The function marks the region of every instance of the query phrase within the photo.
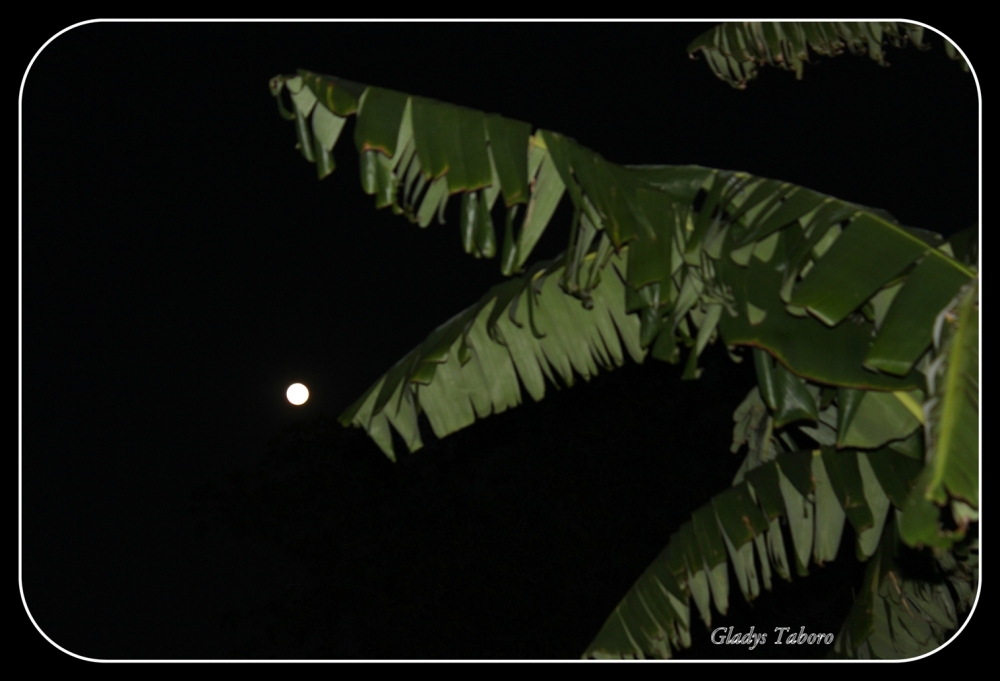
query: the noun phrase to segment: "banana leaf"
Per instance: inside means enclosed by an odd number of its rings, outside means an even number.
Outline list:
[[[855,55],[866,54],[880,66],[887,66],[884,47],[886,42],[896,48],[904,47],[908,41],[921,50],[930,48],[923,40],[924,28],[919,25],[903,22],[732,22],[722,24],[706,32],[691,42],[687,49],[692,59],[700,52],[715,75],[735,88],[744,89],[749,81],[757,77],[760,66],[767,65],[793,71],[800,80],[803,76],[805,62],[810,62],[810,50],[815,54],[828,57],[839,55],[846,50]],[[951,59],[958,61],[964,71],[969,72],[968,64],[952,43],[945,39],[945,53]]]
[[[685,377],[696,378],[698,357],[710,342],[752,346],[774,357],[787,408],[776,424],[818,417],[799,387],[803,380],[844,389],[907,392],[925,388],[924,376],[914,367],[930,343],[931,317],[975,274],[972,267],[955,259],[930,233],[899,225],[890,215],[788,183],[743,173],[690,166],[617,166],[567,137],[543,129],[532,135],[528,124],[307,71],[272,79],[272,90],[285,116],[294,119],[302,153],[317,163],[330,154],[346,114],[358,116],[354,140],[362,161],[362,184],[380,207],[388,206],[421,225],[442,214],[451,195],[461,195],[461,238],[467,253],[488,258],[500,252],[505,275],[525,270],[540,281],[528,296],[526,282],[503,284],[403,358],[342,419],[366,428],[384,450],[391,450],[390,424],[413,450],[420,446],[418,414],[425,413],[439,437],[520,402],[519,382],[538,400],[553,366],[566,385],[610,365],[604,343],[618,343],[608,323],[609,314],[618,330],[638,319],[640,347],[630,354],[678,362],[682,346],[689,347]],[[564,195],[575,209],[566,252],[556,265],[529,265],[530,255]],[[496,330],[501,314],[482,311],[498,295],[497,308],[527,309],[528,323]],[[502,193],[505,212],[503,246],[498,248],[491,211]],[[444,362],[439,358],[456,342],[464,360],[473,344],[477,349],[477,362]],[[604,340],[572,341],[570,330],[599,328]],[[551,339],[542,340],[535,312],[550,329]],[[508,338],[504,348],[491,349],[484,338]],[[874,300],[880,306],[877,318],[863,313]],[[572,311],[567,296],[579,299],[581,310]],[[476,323],[491,318],[485,337]],[[587,320],[597,298],[603,310]],[[484,387],[485,375],[497,385]]]
[[[900,522],[900,534],[904,541],[913,546],[926,545],[945,550],[965,536],[968,524],[978,518],[979,494],[979,346],[978,279],[969,283],[938,316],[934,329],[935,357],[927,370],[930,398],[924,405],[925,414],[926,464],[907,500]]]
[[[753,469],[740,484],[713,497],[712,501],[692,516],[693,527],[702,532],[676,532],[658,558],[644,572],[614,610],[583,656],[593,658],[626,658],[671,657],[671,650],[691,645],[691,603],[707,583],[717,609],[723,613],[728,606],[728,575],[735,575],[741,593],[748,602],[760,593],[757,565],[790,580],[785,561],[788,548],[795,557],[820,564],[833,558],[839,546],[845,517],[856,518],[858,509],[865,509],[869,522],[881,525],[890,517],[886,494],[878,483],[862,482],[860,471],[852,483],[845,478],[845,468],[857,471],[868,464],[869,453],[861,450],[826,450],[785,452]],[[909,642],[927,645],[928,637],[918,638],[906,630],[893,632],[903,648]],[[704,605],[697,608],[707,628],[711,626],[711,614]],[[935,629],[931,637],[939,646],[947,629]],[[781,525],[788,524],[791,546],[787,548]],[[887,554],[879,552],[873,560],[876,570]],[[941,602],[946,595],[938,590],[933,597]],[[656,606],[640,609],[633,605],[640,602]],[[720,556],[712,543],[726,547]],[[868,639],[864,637],[855,636],[856,646]],[[764,589],[770,589],[770,580],[764,580]],[[849,487],[860,497],[845,493]]]
[[[937,646],[974,595],[979,565],[965,531],[978,517],[978,279],[971,238],[951,239],[899,224],[892,215],[776,179],[696,166],[622,166],[564,136],[499,116],[306,71],[270,81],[281,115],[294,123],[297,147],[322,179],[334,171],[332,152],[348,116],[354,115],[362,187],[376,202],[422,226],[442,218],[453,195],[461,203],[459,231],[465,252],[484,259],[499,255],[505,281],[438,328],[379,379],[341,417],[342,424],[363,427],[392,460],[394,430],[411,452],[421,447],[421,416],[438,438],[521,403],[523,392],[542,400],[548,383],[572,384],[623,364],[624,355],[678,362],[686,348],[685,378],[698,378],[698,358],[710,342],[752,347],[760,385],[737,410],[733,445],[750,449],[733,485],[694,513],[618,605],[587,652],[588,657],[666,657],[691,643],[691,601],[705,623],[728,609],[730,564],[743,597],[751,601],[778,576],[806,575],[810,564],[833,560],[848,522],[854,527],[858,559],[872,560],[862,594],[837,641],[836,654],[849,657],[906,657]],[[743,88],[764,63],[794,70],[800,78],[810,51],[830,57],[847,49],[885,64],[883,43],[923,45],[921,27],[900,22],[750,22],[723,24],[692,42],[689,53],[701,52],[719,77]],[[894,561],[900,542],[946,550],[935,557],[951,591],[903,574]],[[532,262],[531,254],[565,195],[573,207],[566,252],[552,261]],[[787,430],[792,425],[818,443],[819,449],[798,451]],[[952,44],[945,52],[968,67]],[[958,529],[943,528],[945,511]]]

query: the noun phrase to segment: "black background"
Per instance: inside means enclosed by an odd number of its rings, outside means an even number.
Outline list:
[[[423,231],[373,206],[359,188],[350,122],[336,149],[338,171],[322,183],[294,148],[293,126],[279,117],[266,85],[270,76],[305,68],[498,113],[562,132],[618,163],[701,164],[787,180],[859,203],[889,209],[902,223],[948,234],[979,222],[976,80],[945,57],[937,35],[929,52],[889,49],[887,69],[862,56],[816,60],[798,83],[791,73],[769,68],[743,92],[729,88],[683,48],[711,25],[684,23],[106,23],[75,27],[49,43],[29,67],[22,94],[22,563],[22,595],[37,627],[62,648],[88,658],[562,658],[579,656],[617,601],[690,512],[728,485],[740,459],[728,453],[732,411],[755,381],[751,367],[729,363],[720,347],[707,351],[703,379],[684,384],[670,365],[630,366],[484,422],[391,465],[360,432],[342,430],[332,420],[398,358],[501,278],[498,265],[463,255],[454,216]],[[780,625],[835,633],[861,575],[846,539],[842,557],[805,580],[779,584],[750,608],[734,592],[731,616],[712,624],[767,632]],[[826,652],[714,646],[699,623],[688,658],[796,656]],[[562,251],[567,214],[562,211],[535,252],[539,259]],[[308,384],[313,398],[301,409],[286,404],[283,389],[294,380]]]

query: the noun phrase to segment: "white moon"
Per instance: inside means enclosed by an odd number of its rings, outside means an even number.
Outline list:
[[[309,392],[305,385],[300,383],[296,383],[290,386],[289,386],[286,392],[286,397],[290,403],[297,406],[303,404],[308,400]]]

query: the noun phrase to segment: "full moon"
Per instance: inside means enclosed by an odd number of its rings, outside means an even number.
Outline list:
[[[305,385],[299,383],[295,383],[288,387],[286,394],[288,401],[292,404],[297,406],[303,404],[308,400],[309,392]]]

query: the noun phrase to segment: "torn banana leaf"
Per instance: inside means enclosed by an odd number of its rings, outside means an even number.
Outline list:
[[[412,452],[421,446],[417,416],[425,415],[437,437],[443,437],[493,413],[499,413],[522,403],[522,386],[535,401],[543,399],[547,382],[557,377],[571,387],[580,376],[587,381],[599,371],[621,366],[626,353],[638,363],[646,356],[638,342],[639,320],[623,311],[624,288],[617,270],[624,267],[625,254],[611,258],[614,271],[606,271],[602,284],[593,291],[593,308],[586,309],[559,288],[559,276],[564,266],[559,261],[535,268],[527,274],[494,287],[478,302],[436,329],[422,344],[412,350],[340,417],[341,422],[364,428],[390,458],[395,459],[390,427],[396,430]]]
[[[970,609],[974,602],[978,579],[978,542],[971,542],[955,554],[947,553],[939,557],[927,556],[925,569],[935,577],[931,580],[914,579],[894,560],[898,538],[895,521],[890,521],[878,550],[867,568],[863,585],[842,628],[835,640],[831,656],[836,658],[901,660],[916,657],[932,651],[948,640],[959,623],[959,613]]]
[[[924,545],[946,549],[965,536],[967,525],[978,517],[980,456],[979,451],[979,340],[978,279],[966,286],[938,316],[934,329],[935,356],[927,371],[929,400],[925,403],[926,423],[926,464],[907,500],[900,522],[900,535],[911,547]],[[945,528],[941,508],[949,504],[954,528]]]
[[[924,50],[930,47],[923,42],[923,26],[904,22],[730,22],[719,25],[696,38],[687,48],[692,59],[699,51],[704,56],[714,74],[735,88],[744,89],[749,81],[757,77],[759,65],[775,66],[795,72],[797,80],[802,78],[805,63],[811,61],[809,52],[828,57],[839,55],[846,50],[855,55],[868,54],[871,59],[882,66],[887,66],[884,47],[886,42],[896,48],[904,47],[910,41],[919,49]],[[964,71],[969,72],[968,66],[953,44],[945,40],[945,53],[951,59],[959,61]]]
[[[973,269],[948,255],[931,233],[900,226],[889,215],[788,183],[739,172],[690,167],[628,167],[615,164],[567,137],[547,130],[531,135],[529,124],[440,102],[302,71],[296,76],[275,77],[271,84],[284,116],[294,118],[302,152],[324,175],[333,169],[331,151],[346,115],[356,114],[355,141],[361,163],[363,186],[381,208],[387,206],[425,227],[436,214],[441,221],[450,195],[461,194],[460,231],[466,252],[486,259],[500,252],[505,275],[523,270],[564,194],[573,203],[574,215],[560,278],[563,289],[589,307],[612,253],[628,248],[627,266],[617,268],[625,279],[625,309],[639,313],[641,345],[664,361],[679,362],[681,346],[690,346],[684,377],[698,377],[698,355],[719,337],[728,345],[749,345],[765,350],[797,377],[844,388],[907,391],[924,387],[924,377],[913,368],[929,343],[932,314],[974,275]],[[491,212],[501,194],[506,212],[501,244]],[[880,301],[878,325],[859,312],[873,300]],[[816,418],[809,408],[788,412],[787,418]],[[389,384],[381,387],[376,415],[391,393]],[[286,91],[292,102],[291,111],[281,102]],[[891,284],[893,298],[882,295]]]
[[[669,657],[673,648],[690,646],[691,601],[709,629],[712,622],[709,601],[723,614],[728,606],[730,568],[744,597],[749,601],[760,593],[757,566],[768,576],[772,568],[789,580],[785,557],[785,540],[780,524],[789,523],[792,554],[804,563],[832,561],[838,550],[846,517],[861,531],[858,542],[864,542],[865,556],[871,556],[879,542],[871,543],[863,531],[877,525],[880,530],[889,514],[888,497],[869,471],[867,452],[825,449],[812,452],[787,452],[751,470],[745,481],[713,497],[711,502],[694,513],[688,530],[675,533],[662,553],[629,590],[588,648],[584,658],[628,658]],[[652,604],[656,607],[636,608],[637,603]],[[888,454],[899,459],[907,458],[900,454]],[[763,585],[770,590],[769,577]]]

